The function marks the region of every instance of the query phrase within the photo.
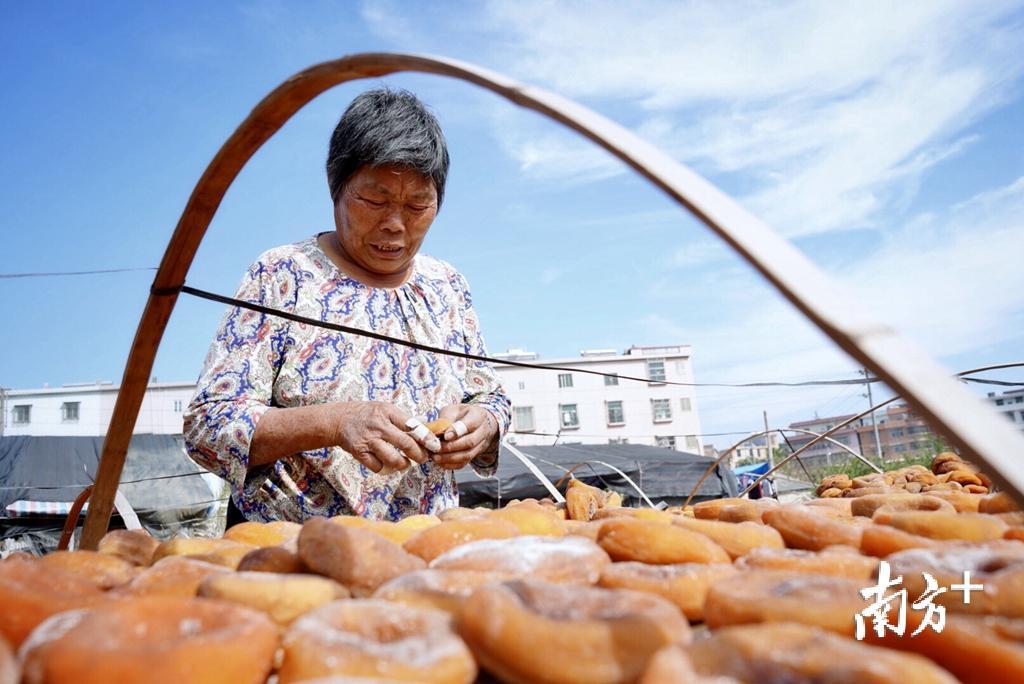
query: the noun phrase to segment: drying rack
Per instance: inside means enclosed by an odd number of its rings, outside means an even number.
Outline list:
[[[900,337],[893,329],[873,318],[856,299],[839,287],[797,249],[707,181],[623,127],[566,98],[464,62],[423,55],[388,53],[362,53],[315,65],[292,76],[263,99],[218,151],[195,187],[165,251],[134,338],[105,440],[82,536],[81,548],[94,550],[107,529],[128,446],[162,336],[201,241],[228,188],[251,157],[298,110],[327,89],[346,82],[404,72],[418,72],[455,78],[483,87],[520,106],[533,110],[565,125],[612,153],[702,221],[857,362],[875,373],[967,457],[985,465],[993,480],[1023,505],[1024,475],[1013,462],[1024,453],[1024,436],[961,385],[917,347]]]

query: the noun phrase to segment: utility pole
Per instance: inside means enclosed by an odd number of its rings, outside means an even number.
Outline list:
[[[882,463],[883,456],[878,427],[875,415],[873,398],[869,372],[866,368],[860,371],[864,376],[867,392],[866,396],[871,408],[870,412],[876,448],[876,455],[879,463]]]
[[[772,446],[772,435],[769,429],[766,409],[763,413],[763,415],[765,430],[765,440],[767,451],[767,458],[770,470],[774,468],[774,460]]]

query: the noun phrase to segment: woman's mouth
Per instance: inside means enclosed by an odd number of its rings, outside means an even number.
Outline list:
[[[401,245],[387,244],[371,244],[371,247],[376,255],[382,258],[389,259],[399,258],[404,252],[404,247]]]

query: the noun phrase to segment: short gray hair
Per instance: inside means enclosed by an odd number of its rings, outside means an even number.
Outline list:
[[[331,197],[336,202],[347,180],[363,166],[377,167],[387,165],[396,165],[415,170],[433,181],[437,195],[439,208],[443,198],[449,160],[445,138],[437,119],[416,96],[408,91],[379,88],[364,92],[355,98],[345,111],[331,136],[326,168]]]

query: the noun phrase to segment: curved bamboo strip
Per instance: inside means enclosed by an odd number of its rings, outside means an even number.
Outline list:
[[[61,551],[68,549],[81,512],[84,506],[89,499],[94,489],[94,485],[88,485],[78,494],[71,507],[66,518],[56,550]]]
[[[776,429],[780,434],[786,432],[795,432],[816,437],[820,437],[844,450],[878,473],[884,472],[881,468],[873,463],[864,456],[850,448],[843,443],[817,432],[789,427],[790,428],[778,428]]]
[[[330,87],[359,78],[378,77],[402,71],[429,73],[466,80],[570,127],[619,158],[690,211],[730,245],[839,346],[891,386],[967,454],[988,466],[994,479],[1019,496],[1024,489],[1024,473],[1013,471],[1011,453],[1024,453],[1024,438],[964,389],[951,380],[918,349],[899,338],[892,329],[872,319],[853,298],[844,293],[795,248],[705,180],[622,127],[573,102],[540,89],[525,86],[493,72],[453,60],[407,54],[371,53],[354,55],[316,65],[293,76],[265,97],[220,149],[197,184],[173,234],[158,271],[133,342],[101,457],[95,489],[82,537],[82,548],[95,548],[106,529],[126,451],[162,335],[199,244],[226,191],[249,158],[301,107]]]
[[[794,458],[798,457],[804,451],[840,429],[869,414],[901,398],[897,395],[877,404],[858,414],[834,426],[795,451],[782,460],[766,473],[759,477],[737,496],[742,497],[748,493],[764,479],[770,476],[784,465]],[[1022,366],[1024,363],[1015,362],[978,367],[962,371],[956,374],[957,378],[980,372]],[[1019,505],[1022,499],[1019,490],[1013,490],[1012,494]],[[991,478],[992,474],[987,473]]]
[[[711,463],[698,480],[685,502],[683,506],[689,505],[703,483],[718,466],[738,447],[749,440],[775,432],[797,432],[814,436],[813,440],[789,455],[767,474],[761,476],[751,485],[736,497],[741,497],[745,495],[757,484],[783,464],[794,458],[798,458],[801,453],[822,440],[832,443],[843,449],[879,473],[883,472],[880,468],[861,455],[839,441],[832,439],[829,435],[858,418],[896,399],[894,396],[882,404],[870,408],[864,413],[854,417],[824,433],[792,428],[775,428],[750,434],[734,444],[723,452]]]

